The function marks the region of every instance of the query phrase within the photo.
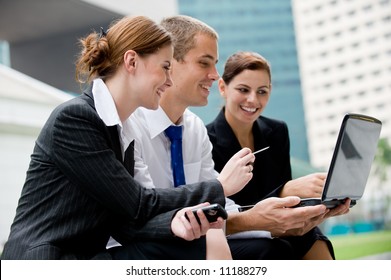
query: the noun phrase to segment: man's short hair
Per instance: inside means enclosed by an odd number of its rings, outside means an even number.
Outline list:
[[[211,27],[205,23],[199,20],[189,16],[181,15],[175,15],[177,16],[166,17],[161,21],[161,25],[171,34],[173,38],[174,48],[174,59],[178,61],[183,61],[184,57],[191,49],[195,47],[195,39],[196,35],[201,34],[205,34],[217,40],[218,40],[218,35],[216,31]]]

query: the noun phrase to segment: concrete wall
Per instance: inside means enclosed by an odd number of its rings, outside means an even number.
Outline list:
[[[59,90],[5,66],[0,64],[0,101],[0,212],[0,253],[4,244],[8,237],[11,224],[14,218],[15,212],[20,194],[25,178],[31,155],[35,141],[43,125],[51,112],[56,106],[72,97]]]

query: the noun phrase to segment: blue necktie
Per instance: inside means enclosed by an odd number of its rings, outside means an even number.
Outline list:
[[[171,164],[173,172],[174,184],[175,187],[185,184],[185,179],[183,162],[182,149],[182,126],[170,126],[165,130],[166,136],[170,139],[171,143]]]

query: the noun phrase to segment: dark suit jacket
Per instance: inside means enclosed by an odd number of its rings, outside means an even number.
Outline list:
[[[255,151],[270,146],[269,149],[255,155],[256,158],[254,164],[253,179],[239,192],[231,197],[235,202],[241,205],[245,205],[254,204],[266,197],[277,196],[283,184],[292,179],[290,159],[290,144],[287,125],[284,122],[260,116],[253,126],[254,141]],[[224,166],[235,153],[241,149],[240,144],[231,128],[224,117],[224,111],[222,110],[213,122],[207,125],[208,134],[213,145],[213,159],[215,163],[215,169],[220,172]]]
[[[60,259],[65,258],[88,259],[105,252],[106,245],[110,235],[116,237],[118,229],[126,225],[128,230],[120,232],[120,242],[130,242],[141,235],[149,239],[174,238],[169,227],[176,208],[193,205],[206,201],[224,204],[224,195],[221,185],[217,180],[213,180],[177,189],[146,189],[136,182],[124,166],[120,152],[120,144],[116,127],[107,127],[96,112],[92,95],[89,90],[80,96],[62,104],[55,109],[44,126],[36,142],[27,174],[8,241],[5,245],[1,259]]]
[[[285,183],[292,179],[290,159],[290,144],[288,130],[286,123],[282,121],[260,116],[253,125],[254,145],[256,151],[270,145],[269,149],[255,155],[256,158],[254,164],[253,177],[247,185],[239,192],[231,197],[234,201],[240,205],[252,205],[263,199],[270,197],[278,197],[281,190]],[[223,108],[213,122],[207,125],[208,134],[213,145],[213,159],[215,163],[215,169],[220,172],[226,163],[241,147],[234,133],[225,118]],[[311,247],[316,240],[322,240],[326,242],[332,256],[334,257],[334,252],[331,242],[322,233],[318,227],[316,227],[303,236],[283,238],[289,241],[295,253],[296,259],[301,259]]]

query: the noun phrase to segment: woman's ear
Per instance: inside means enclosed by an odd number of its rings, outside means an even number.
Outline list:
[[[218,88],[221,96],[225,98],[226,98],[226,85],[223,79],[221,78],[219,78],[218,83]]]
[[[136,52],[132,50],[129,50],[125,52],[124,57],[124,65],[126,70],[129,71],[129,72],[134,70],[136,66],[137,54]]]

